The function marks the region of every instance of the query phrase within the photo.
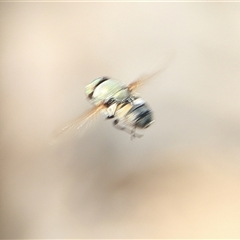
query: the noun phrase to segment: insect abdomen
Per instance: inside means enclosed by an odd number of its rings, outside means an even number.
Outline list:
[[[130,114],[132,114],[134,117],[135,127],[140,128],[146,128],[150,126],[153,122],[153,117],[152,112],[148,107],[146,104],[143,105],[133,110]]]
[[[153,121],[153,117],[152,112],[146,104],[143,99],[139,98],[136,98],[136,99],[129,103],[124,103],[119,105],[116,113],[116,117],[120,120],[126,120],[128,124],[134,126],[132,127],[141,128],[146,128],[151,125]]]

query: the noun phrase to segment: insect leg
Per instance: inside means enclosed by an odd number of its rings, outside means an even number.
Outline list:
[[[106,119],[113,119],[115,117],[113,116],[107,116]]]
[[[129,134],[131,135],[131,140],[137,137],[138,138],[142,137],[144,135],[139,134],[135,132],[135,128],[130,129],[124,126],[119,124],[119,120],[117,119],[116,118],[113,122],[113,126],[117,129],[123,131],[124,131]]]
[[[126,128],[124,126],[120,126],[119,121],[120,120],[116,119],[113,121],[113,125],[116,129],[120,130],[124,130],[124,132]]]
[[[118,104],[114,103],[107,108],[107,113],[108,115],[106,119],[109,119],[114,118],[117,107],[117,105]]]
[[[142,137],[144,135],[136,133],[136,128],[135,127],[131,129],[131,140],[132,140],[137,137],[138,138]]]

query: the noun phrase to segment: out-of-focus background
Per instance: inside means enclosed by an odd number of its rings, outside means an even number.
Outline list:
[[[1,172],[0,238],[240,238],[240,63],[240,3],[161,3],[0,3],[0,61],[1,75],[0,82],[1,136],[0,168]],[[145,73],[150,73],[158,68],[170,54],[174,55],[167,69],[143,88],[138,91],[154,110],[155,122],[150,128],[144,131],[144,137],[131,141],[129,135],[113,128],[111,121],[105,121],[102,115],[82,137],[74,136],[54,145],[49,145],[49,137],[55,128],[78,116],[90,107],[84,96],[84,87],[93,79],[103,75],[114,77],[128,83]]]

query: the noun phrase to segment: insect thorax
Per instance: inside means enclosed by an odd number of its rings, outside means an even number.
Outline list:
[[[122,102],[130,96],[130,93],[127,87],[123,85],[120,81],[113,79],[105,77],[101,77],[94,80],[88,85],[86,87],[86,94],[90,102],[95,105],[99,105],[100,103],[104,103],[104,104],[110,101],[113,101],[118,103]]]

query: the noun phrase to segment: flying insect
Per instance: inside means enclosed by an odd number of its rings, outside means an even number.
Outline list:
[[[118,129],[126,132],[131,135],[131,139],[143,137],[143,135],[137,133],[135,129],[146,129],[154,122],[153,113],[147,103],[134,92],[138,88],[157,75],[164,70],[162,67],[161,69],[149,75],[139,78],[128,85],[126,85],[115,79],[103,76],[95,79],[85,87],[85,92],[88,100],[93,106],[91,109],[76,119],[66,124],[54,133],[54,138],[58,138],[61,134],[67,133],[71,130],[79,130],[85,128],[99,113],[103,113],[106,115],[106,119],[113,119],[113,126]]]

